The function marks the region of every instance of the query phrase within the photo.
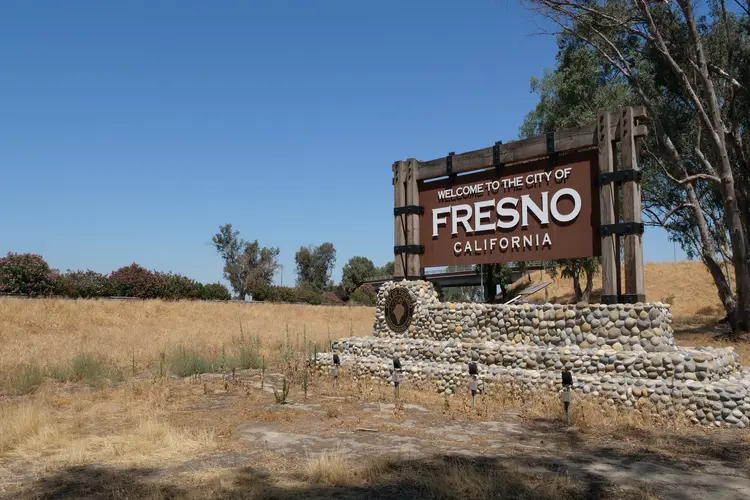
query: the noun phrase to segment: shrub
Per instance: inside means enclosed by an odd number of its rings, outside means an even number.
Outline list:
[[[299,287],[268,286],[258,289],[252,298],[255,300],[273,302],[296,303],[319,304],[323,303],[324,299],[322,295],[314,291]]]
[[[333,305],[343,305],[344,301],[334,292],[324,292],[322,295],[325,303]]]
[[[26,363],[14,370],[12,375],[6,379],[3,385],[6,393],[13,395],[26,395],[36,390],[44,382],[44,376],[42,370],[36,364],[30,363]]]
[[[41,296],[48,296],[54,293],[54,286],[59,272],[50,268],[48,264],[40,255],[32,254],[21,254],[9,252],[6,257],[0,258],[0,293],[16,295]]]
[[[237,343],[237,348],[238,354],[237,365],[243,369],[256,369],[261,367],[261,358],[257,351],[259,351],[257,343],[250,338],[246,339],[241,335]]]
[[[148,270],[133,262],[131,265],[122,267],[117,270],[112,272],[109,278],[112,283],[116,293],[121,296],[148,299],[157,298],[163,295],[164,279],[152,271]]]
[[[199,291],[199,297],[203,300],[216,300],[227,301],[231,299],[231,295],[227,287],[220,283],[216,283],[203,285],[199,283],[198,285]]]
[[[172,374],[183,377],[216,371],[219,365],[213,360],[203,357],[193,350],[181,346],[171,352],[168,358],[168,363]]]
[[[87,354],[81,354],[76,356],[64,364],[58,366],[52,370],[52,377],[61,382],[83,382],[95,386],[100,386],[106,381],[118,382],[124,379],[122,370],[94,356]]]
[[[373,287],[369,284],[365,284],[357,288],[350,296],[350,301],[360,305],[369,306],[377,306],[377,293]]]
[[[87,299],[92,298],[108,297],[114,295],[115,291],[111,281],[106,275],[90,270],[82,271],[78,270],[74,271],[69,270],[65,273],[58,276],[55,283],[55,293],[61,296],[74,299],[83,298]]]
[[[156,273],[157,283],[157,297],[169,300],[194,300],[200,298],[200,290],[196,281],[182,275],[171,273]]]

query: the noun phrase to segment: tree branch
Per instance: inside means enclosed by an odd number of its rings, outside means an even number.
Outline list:
[[[681,210],[687,208],[693,207],[693,204],[686,202],[684,202],[679,205],[666,212],[665,215],[661,216],[661,217],[655,212],[649,208],[644,208],[643,211],[658,223],[658,226],[663,227],[667,224],[670,218],[671,218]]]

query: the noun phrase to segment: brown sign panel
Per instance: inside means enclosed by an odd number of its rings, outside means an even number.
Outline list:
[[[552,260],[600,255],[599,220],[599,198],[595,183],[598,172],[597,150],[559,156],[554,167],[547,158],[532,162],[506,167],[500,175],[493,169],[456,177],[452,184],[448,178],[435,181],[418,181],[419,201],[425,210],[420,223],[420,241],[425,249],[421,262],[423,267],[537,260]]]

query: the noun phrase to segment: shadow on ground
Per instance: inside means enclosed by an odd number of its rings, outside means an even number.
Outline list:
[[[646,497],[636,491],[616,491],[595,476],[570,478],[566,473],[564,465],[553,461],[538,462],[520,459],[489,457],[477,458],[443,455],[423,459],[384,462],[370,477],[355,480],[356,484],[327,485],[304,482],[304,478],[289,474],[282,480],[267,471],[248,466],[232,470],[233,478],[224,481],[208,480],[203,484],[186,486],[174,478],[166,483],[156,469],[118,468],[94,465],[75,466],[59,471],[54,475],[38,480],[25,491],[11,498],[20,499],[30,498],[53,499],[73,498],[90,500],[97,499],[186,498],[267,499],[271,500],[306,499],[379,499],[414,498],[470,499],[499,498],[538,499],[637,499]],[[546,470],[538,473],[519,471],[530,466]]]

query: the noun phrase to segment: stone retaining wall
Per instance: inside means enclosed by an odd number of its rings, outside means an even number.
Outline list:
[[[608,346],[616,350],[656,352],[668,352],[674,349],[674,343],[669,306],[661,303],[604,305],[580,303],[575,305],[549,304],[523,304],[517,305],[450,303],[440,303],[431,285],[422,281],[411,281],[398,284],[410,290],[416,301],[414,318],[407,334],[407,338],[446,340],[451,339],[479,341],[494,341],[550,347],[565,346],[577,346],[583,348]],[[393,332],[387,325],[383,311],[384,302],[388,292],[395,284],[391,282],[381,287],[373,335],[382,338],[399,338],[405,335]]]
[[[664,414],[684,412],[693,423],[714,426],[729,425],[743,428],[750,424],[750,371],[740,366],[739,357],[733,348],[684,348],[675,345],[669,305],[659,303],[623,305],[578,304],[574,305],[546,304],[494,305],[441,303],[433,287],[425,281],[387,282],[380,290],[372,337],[353,337],[332,342],[333,351],[340,354],[341,369],[357,377],[365,377],[381,383],[388,383],[393,372],[393,356],[401,360],[401,381],[432,385],[441,394],[450,395],[468,388],[468,362],[478,364],[480,389],[486,385],[532,391],[560,391],[562,370],[574,373],[574,393],[608,404],[629,407],[647,405]],[[405,286],[414,300],[414,312],[409,329],[401,335],[389,329],[385,320],[384,308],[387,295],[394,286]],[[316,361],[319,373],[328,373],[332,366],[332,353],[320,353]]]
[[[584,349],[574,346],[561,348],[514,345],[500,342],[434,341],[427,339],[383,339],[368,337],[354,337],[333,342],[334,351],[356,357],[372,355],[381,358],[387,363],[396,355],[403,361],[423,361],[429,363],[467,363],[474,361],[487,366],[497,365],[511,368],[571,371],[576,374],[590,374],[605,375],[620,374],[651,379],[668,378],[703,381],[717,380],[740,369],[739,357],[733,348],[712,349],[708,348],[677,348],[669,353],[636,352],[618,351],[611,349]]]
[[[704,383],[691,380],[647,379],[615,375],[595,376],[586,374],[575,376],[573,390],[577,397],[598,398],[611,405],[631,408],[640,404],[652,404],[655,411],[669,416],[680,410],[695,424],[719,426],[724,425],[744,428],[750,424],[750,372],[744,371],[711,383]],[[480,366],[479,383],[480,392],[488,384],[501,389],[516,387],[529,392],[543,391],[556,392],[562,388],[560,372],[549,370],[525,370],[494,365],[489,367]],[[404,362],[401,377],[402,384],[416,383],[433,384],[438,393],[449,395],[468,390],[468,365],[461,363],[434,363],[418,361],[413,363]],[[349,371],[356,377],[368,378],[378,382],[388,382],[393,370],[392,364],[375,355],[362,357],[341,355],[341,370]],[[321,375],[328,375],[332,362],[330,353],[319,355],[318,369]]]

